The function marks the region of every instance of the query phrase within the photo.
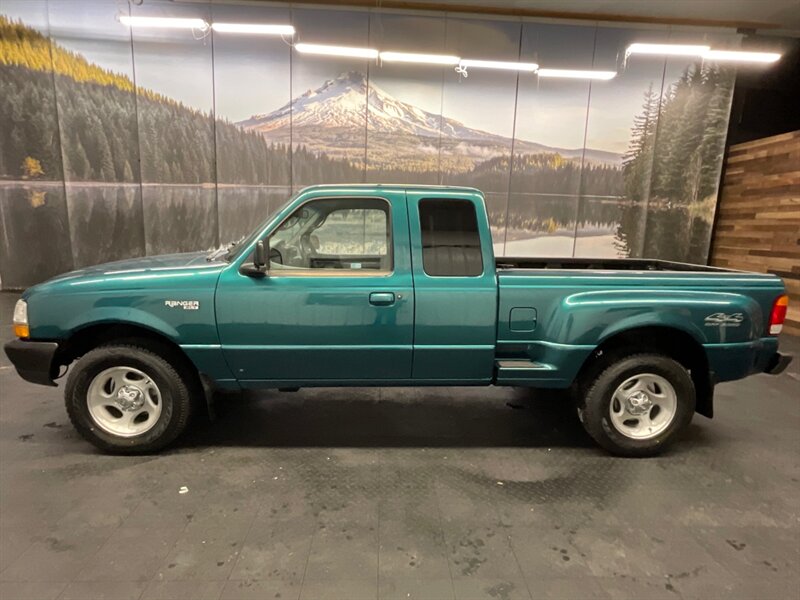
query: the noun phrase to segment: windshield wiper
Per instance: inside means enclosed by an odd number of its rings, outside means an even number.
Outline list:
[[[232,250],[240,243],[246,238],[243,237],[238,240],[230,243],[224,248],[220,248],[211,252],[206,258],[207,262],[212,262],[216,260],[221,257],[224,261],[229,262],[230,260]]]

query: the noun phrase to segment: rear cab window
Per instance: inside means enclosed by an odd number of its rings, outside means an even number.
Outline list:
[[[476,277],[483,275],[484,269],[476,209],[474,204],[468,200],[450,199],[422,199],[419,204],[423,266],[424,271],[428,276],[445,277]]]

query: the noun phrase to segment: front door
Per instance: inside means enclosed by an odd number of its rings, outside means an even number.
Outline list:
[[[266,277],[249,277],[232,268],[222,275],[216,299],[219,334],[224,354],[237,379],[244,383],[268,380],[278,386],[396,381],[411,378],[414,302],[410,263],[407,214],[403,193],[386,193],[379,197],[352,197],[314,198],[302,203],[269,234],[270,266]]]

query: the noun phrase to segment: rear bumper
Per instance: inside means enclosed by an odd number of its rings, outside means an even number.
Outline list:
[[[733,381],[752,375],[763,373],[778,374],[788,365],[792,358],[788,355],[781,354],[778,350],[778,338],[773,336],[745,342],[710,344],[704,345],[710,369],[715,373],[719,382]]]
[[[793,356],[776,352],[771,357],[764,372],[774,375],[782,373],[793,360]]]
[[[22,340],[15,340],[5,344],[4,349],[6,354],[19,374],[24,380],[41,385],[56,386],[53,380],[56,375],[53,371],[54,367],[54,357],[58,347],[57,342],[45,342]]]

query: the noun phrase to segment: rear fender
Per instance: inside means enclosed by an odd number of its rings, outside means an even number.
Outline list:
[[[588,335],[590,323],[594,319],[599,350],[591,355],[596,356],[604,349],[620,353],[636,347],[663,353],[682,363],[691,372],[697,396],[696,411],[709,418],[713,418],[713,399],[716,376],[710,369],[704,344],[734,342],[756,338],[762,325],[760,307],[754,300],[740,294],[701,291],[643,290],[611,290],[575,294],[565,299],[563,307],[575,325],[584,328],[578,335]],[[732,319],[728,325],[718,315],[727,315]],[[591,363],[587,362],[583,369],[591,369]]]
[[[563,317],[568,326],[563,329],[567,335],[563,343],[579,344],[600,343],[627,330],[648,327],[665,327],[677,329],[688,334],[700,344],[715,343],[731,343],[756,339],[763,328],[763,322],[759,305],[752,299],[741,294],[692,290],[655,290],[626,289],[580,292],[566,297],[562,304]]]

